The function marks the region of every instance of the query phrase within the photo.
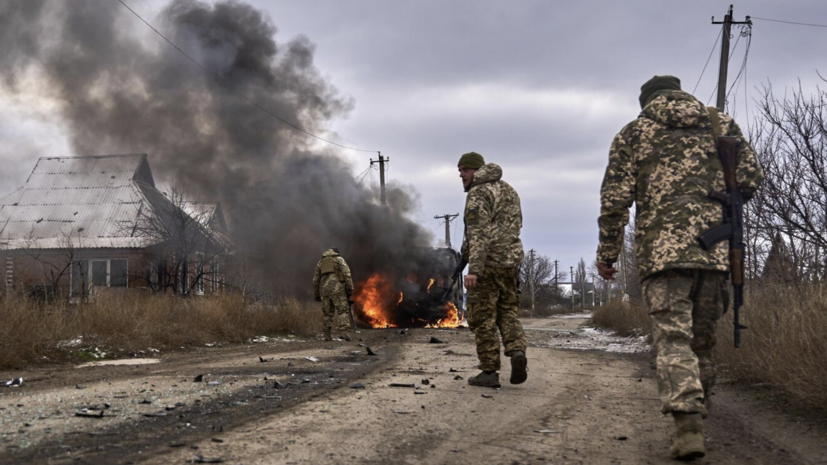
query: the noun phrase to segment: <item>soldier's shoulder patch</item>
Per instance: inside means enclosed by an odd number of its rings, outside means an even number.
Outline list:
[[[476,224],[478,219],[478,212],[476,207],[472,207],[470,208],[469,208],[465,216],[466,222],[468,224]]]

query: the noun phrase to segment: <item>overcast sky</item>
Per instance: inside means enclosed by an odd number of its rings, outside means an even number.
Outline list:
[[[639,113],[639,86],[655,74],[676,74],[687,91],[693,90],[720,30],[710,19],[722,20],[729,1],[461,1],[335,0],[253,1],[249,2],[268,12],[278,30],[279,43],[303,33],[316,45],[315,64],[341,94],[353,99],[355,106],[346,119],[333,120],[331,135],[344,144],[381,152],[390,158],[389,181],[411,185],[419,194],[421,209],[417,219],[441,237],[443,229],[432,216],[462,212],[465,197],[455,168],[459,155],[473,149],[504,168],[504,178],[516,188],[523,201],[525,247],[558,260],[563,271],[583,257],[590,263],[596,250],[599,189],[612,136]],[[754,19],[745,90],[742,80],[737,96],[736,119],[744,128],[752,115],[745,111],[746,103],[760,95],[756,87],[770,82],[777,91],[798,85],[799,78],[806,92],[814,91],[819,80],[816,69],[827,75],[824,50],[827,28],[798,26]],[[47,104],[26,91],[13,95],[0,93],[0,196],[23,184],[39,156],[72,156],[63,126]],[[766,0],[735,3],[735,19],[760,18],[827,24],[827,4],[822,0],[774,1]],[[717,79],[719,54],[716,49],[695,94],[705,102],[709,100]],[[344,151],[357,176],[375,154]],[[132,1],[132,6],[150,21],[165,3]],[[739,39],[730,68],[730,85],[740,67],[747,39]],[[461,217],[452,228],[455,245],[462,239]],[[378,173],[373,172],[364,182],[378,183]],[[733,45],[741,29],[733,28]],[[146,40],[161,40],[149,33]]]

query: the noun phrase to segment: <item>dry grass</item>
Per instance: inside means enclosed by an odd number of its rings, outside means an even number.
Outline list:
[[[591,319],[596,326],[610,329],[624,336],[635,336],[651,333],[651,321],[645,309],[641,305],[615,300],[602,307],[599,307],[593,311]]]
[[[742,332],[742,348],[733,348],[732,312],[727,312],[719,323],[715,355],[720,367],[719,376],[743,385],[760,384],[774,389],[799,405],[827,411],[827,395],[824,387],[827,382],[827,290],[818,286],[806,286],[799,288],[772,287],[757,289],[747,296],[747,301],[741,312],[741,320],[749,329]],[[649,333],[651,328],[648,316],[642,306],[614,303],[595,311],[592,317],[595,324],[624,334]]]
[[[214,296],[183,299],[176,296],[131,292],[98,296],[93,302],[77,305],[45,304],[17,295],[0,297],[0,368],[18,368],[47,357],[60,357],[77,347],[67,347],[65,342],[81,337],[81,347],[102,347],[109,353],[125,352],[130,353],[150,348],[171,349],[208,343],[232,343],[243,342],[260,335],[294,334],[304,336],[316,334],[321,328],[321,313],[316,305],[306,305],[294,299],[287,299],[276,305],[250,304],[240,294],[230,293]]]
[[[824,388],[827,383],[827,290],[819,286],[806,286],[798,289],[773,287],[758,289],[748,297],[748,303],[741,313],[741,320],[749,329],[742,332],[742,346],[739,350],[733,347],[732,315],[729,311],[719,324],[716,357],[728,376],[738,382],[763,384],[783,390],[800,403],[827,411],[827,394]]]

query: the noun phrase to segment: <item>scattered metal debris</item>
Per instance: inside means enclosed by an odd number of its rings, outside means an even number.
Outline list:
[[[104,410],[93,410],[83,409],[75,412],[75,416],[79,417],[90,418],[104,418]]]
[[[354,389],[365,389],[365,385],[362,383],[357,382],[349,384],[349,388]]]
[[[319,362],[319,359],[315,357],[309,356],[307,357],[305,357],[305,359],[311,362]]]
[[[376,356],[377,354],[368,346],[366,346],[366,351],[368,356]]]
[[[19,378],[14,378],[4,383],[5,387],[11,388],[14,387],[18,387],[22,386],[23,382],[23,378],[21,377],[17,377]]]
[[[284,384],[279,381],[275,381],[273,387],[276,389],[286,389],[287,387],[288,386]]]
[[[143,414],[144,417],[156,418],[157,417],[165,417],[169,414],[163,411],[159,411],[157,412],[148,412]]]
[[[445,342],[433,336],[432,336],[429,341],[429,343],[434,344],[444,344]]]
[[[545,434],[562,434],[562,431],[547,429],[543,429],[541,430],[537,430],[533,431],[536,433]]]
[[[415,384],[411,383],[392,383],[388,385],[391,387],[410,388],[414,388],[416,387]]]
[[[222,381],[218,380],[214,380],[216,381],[211,381],[206,383],[208,387],[209,386],[217,386],[222,384]]]
[[[86,386],[82,384],[77,384],[75,388],[79,390],[86,389]]]
[[[259,356],[259,359],[261,363],[264,363],[272,361],[272,358],[268,359],[262,358],[264,357]]]
[[[487,394],[481,394],[481,397],[489,399],[492,399],[493,397],[493,395]]]
[[[422,379],[421,382],[421,384],[425,385],[429,385],[430,384],[430,380],[428,379]]]
[[[218,457],[206,457],[199,455],[195,455],[194,459],[194,463],[223,463],[223,459],[222,459]]]
[[[203,374],[199,374],[194,378],[193,382],[203,382],[204,375]]]

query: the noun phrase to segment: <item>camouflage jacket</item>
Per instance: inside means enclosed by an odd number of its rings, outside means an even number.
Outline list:
[[[315,298],[328,297],[342,293],[351,294],[353,290],[353,285],[351,271],[344,259],[336,252],[332,248],[323,253],[322,259],[316,265],[313,281],[313,290]],[[322,262],[328,257],[333,259],[335,272],[323,274],[322,269]]]
[[[469,274],[483,275],[486,266],[503,267],[519,267],[524,255],[520,234],[522,226],[522,215],[519,195],[509,184],[501,180],[503,170],[496,164],[488,163],[476,171],[472,182],[469,186],[464,214],[465,232],[461,255],[469,262]]]
[[[636,205],[635,236],[635,254],[641,280],[662,270],[682,268],[725,271],[729,269],[727,243],[719,243],[710,251],[704,250],[696,240],[699,236],[723,222],[723,205],[707,197],[711,190],[724,191],[723,169],[719,159],[710,116],[705,106],[690,94],[680,91],[665,91],[648,103],[637,119],[625,126],[613,141],[601,190],[601,211],[599,219],[599,234],[598,261],[612,263],[617,262],[631,205]],[[737,180],[745,199],[749,199],[763,181],[763,173],[754,152],[731,117],[720,113],[721,135],[737,137],[740,141],[737,157]]]

